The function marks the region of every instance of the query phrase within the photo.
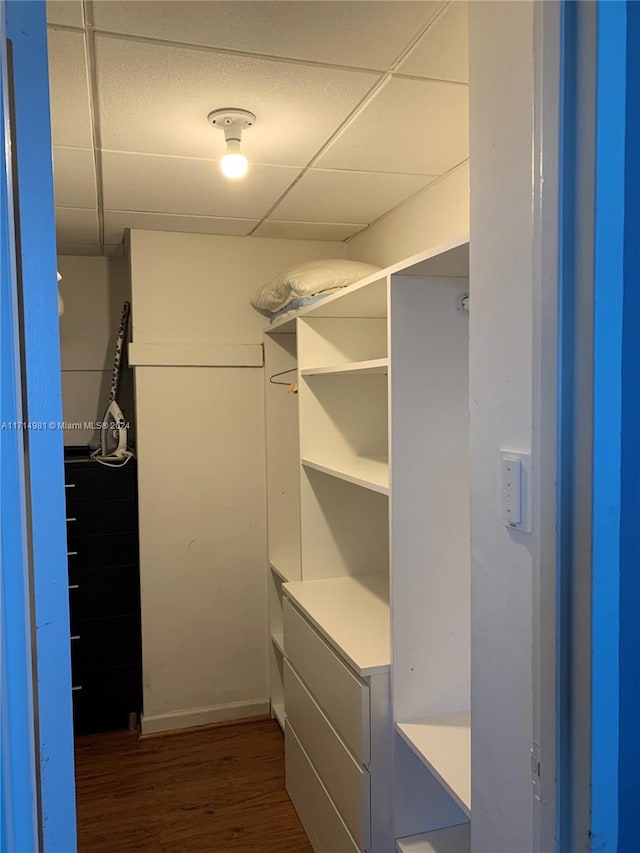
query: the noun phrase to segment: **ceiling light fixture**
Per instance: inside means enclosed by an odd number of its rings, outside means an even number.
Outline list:
[[[251,127],[256,121],[256,115],[246,110],[234,108],[222,108],[209,113],[208,119],[211,124],[224,132],[226,144],[226,152],[221,160],[221,170],[226,177],[234,180],[241,178],[248,172],[248,161],[245,155],[241,153],[240,147],[242,130]]]

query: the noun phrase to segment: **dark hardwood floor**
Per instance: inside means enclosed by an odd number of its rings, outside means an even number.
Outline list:
[[[76,769],[79,853],[228,853],[313,853],[285,789],[283,736],[275,721],[264,721],[175,734],[143,740],[128,732],[115,732],[76,738]]]

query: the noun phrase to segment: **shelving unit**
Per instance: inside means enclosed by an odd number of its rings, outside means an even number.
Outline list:
[[[353,484],[385,495],[389,495],[389,466],[386,460],[354,456],[352,457],[342,457],[328,461],[306,458],[302,458],[301,462],[304,467],[313,469]]]
[[[267,422],[277,434],[275,451],[268,450],[268,467],[286,465],[269,489],[275,504],[269,507],[272,653],[277,662],[272,699],[275,716],[286,717],[286,745],[305,765],[287,787],[312,839],[316,831],[309,794],[299,780],[317,778],[324,787],[332,822],[346,827],[357,850],[386,853],[397,845],[400,853],[461,853],[468,849],[468,826],[459,826],[470,813],[470,717],[454,713],[469,705],[470,565],[468,441],[468,317],[458,309],[468,288],[468,240],[460,239],[404,262],[306,307],[267,330],[266,376],[297,363],[299,391],[295,416],[300,432],[283,443],[280,421],[288,405],[286,389],[267,388]],[[299,517],[290,506],[294,467],[299,491]],[[284,711],[280,706],[281,673],[284,669]]]
[[[466,814],[471,817],[471,736],[469,711],[442,715],[414,723],[396,724],[397,731],[410,748],[441,782]]]
[[[470,823],[467,823],[431,832],[399,839],[396,843],[397,853],[471,853]]]
[[[271,638],[272,642],[278,652],[282,655],[284,655],[284,650],[283,633],[281,632],[279,633],[272,633]]]
[[[272,712],[273,716],[276,720],[283,731],[285,728],[286,718],[284,701],[282,702],[272,702]]]
[[[265,394],[268,520],[269,571],[268,575],[269,631],[272,641],[269,645],[269,691],[272,715],[283,729],[286,717],[284,709],[284,654],[282,640],[282,586],[285,582],[299,579],[301,575],[299,526],[300,522],[300,494],[298,428],[298,403],[296,395],[288,394],[286,386],[270,384],[268,377],[284,371],[297,371],[295,327],[289,326],[288,331],[283,328],[273,334],[266,334],[264,339],[266,384]]]
[[[344,375],[363,374],[384,375],[388,374],[389,358],[379,358],[364,361],[310,368],[301,369],[300,373],[302,377],[327,375]]]

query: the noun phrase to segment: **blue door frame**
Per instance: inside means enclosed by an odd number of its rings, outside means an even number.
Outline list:
[[[637,109],[640,97],[640,4],[621,0],[600,0],[595,4],[564,0],[565,79],[563,108],[562,223],[563,264],[560,275],[565,325],[563,330],[565,413],[562,477],[570,481],[560,525],[565,564],[560,571],[571,575],[569,605],[581,605],[569,617],[579,628],[573,648],[564,650],[566,682],[560,684],[559,753],[561,804],[558,820],[562,850],[632,851],[637,849],[637,769],[640,756],[640,739],[637,722],[640,693],[640,661],[637,624],[640,607],[640,547],[637,532],[637,508],[640,503],[640,446],[638,440],[640,353],[640,292],[637,256],[640,233],[640,125]],[[574,406],[578,375],[591,378],[592,399],[580,407]],[[567,517],[584,498],[575,494],[583,485],[589,493],[589,516]],[[576,456],[575,438],[580,429],[584,448],[584,421],[588,421],[589,455]],[[577,353],[592,360],[587,368],[571,359]],[[576,539],[587,540],[588,548],[575,548]],[[590,346],[573,346],[578,337]],[[572,823],[571,810],[581,818]]]
[[[46,7],[42,0],[1,0],[2,40],[1,46],[3,145],[1,182],[2,338],[1,522],[2,550],[2,851],[21,853],[73,853],[76,847],[68,596],[62,432],[57,426],[62,420],[55,235],[49,100]]]

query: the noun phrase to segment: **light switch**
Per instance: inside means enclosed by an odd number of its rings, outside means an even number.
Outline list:
[[[502,520],[505,525],[512,527],[519,525],[522,521],[522,464],[520,459],[505,452],[501,452],[501,508]]]

